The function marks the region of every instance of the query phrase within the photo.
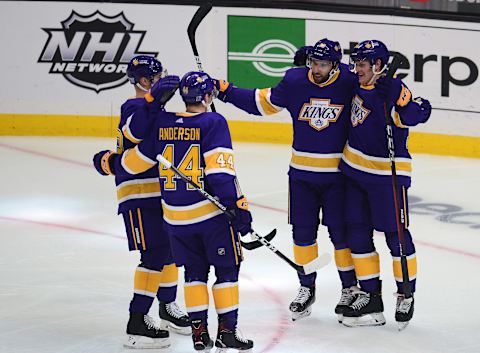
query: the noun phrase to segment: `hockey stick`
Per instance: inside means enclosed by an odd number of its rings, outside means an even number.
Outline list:
[[[234,211],[226,207],[215,198],[202,188],[192,181],[168,161],[162,154],[157,155],[157,160],[168,169],[172,169],[176,175],[182,179],[185,182],[193,187],[197,191],[205,198],[211,202],[224,213],[225,213],[230,220],[235,217]],[[245,242],[241,241],[242,247],[248,250],[252,250],[260,247],[265,244],[261,242],[260,239],[269,241],[273,239],[276,234],[276,228],[264,237],[262,237],[252,230],[251,235],[255,240],[251,242]]]
[[[309,274],[315,272],[329,263],[331,257],[327,254],[324,254],[307,264],[302,266],[295,263],[273,246],[270,241],[276,233],[276,229],[264,237],[253,231],[250,233],[254,241],[247,243],[242,242],[242,246],[251,251],[247,246],[257,242],[261,245],[264,245],[278,256],[285,261],[298,272],[302,274]],[[176,175],[180,177],[185,182],[193,187],[205,198],[211,202],[227,215],[230,219],[234,217],[232,211],[228,209],[215,198],[188,178],[168,161],[163,155],[160,154],[156,156],[158,161],[167,168],[172,169]],[[253,247],[257,248],[258,246]]]
[[[401,263],[403,286],[405,297],[410,298],[412,294],[408,270],[408,265],[406,256],[404,252],[405,246],[405,242],[404,229],[406,229],[405,218],[405,211],[404,209],[405,205],[401,206],[398,193],[398,185],[395,160],[395,155],[393,133],[393,122],[390,113],[387,109],[387,104],[385,101],[384,107],[386,122],[387,142],[392,178],[393,196],[394,198],[395,208],[397,229],[399,240],[400,259]],[[398,55],[394,55],[386,76],[389,78],[393,78],[393,76],[402,63],[402,58]]]
[[[196,31],[199,25],[206,16],[211,10],[213,5],[209,1],[199,7],[192,18],[188,26],[187,31],[188,36],[191,46],[195,59],[198,71],[204,72],[196,44],[196,38],[195,40]],[[213,101],[210,106],[212,111],[216,113],[216,110]]]

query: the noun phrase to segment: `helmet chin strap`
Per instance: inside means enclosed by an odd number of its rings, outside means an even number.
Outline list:
[[[139,83],[134,84],[137,86],[135,87],[137,87],[144,92],[148,92],[150,90],[145,88]]]
[[[371,85],[375,82],[377,78],[383,74],[387,68],[387,65],[384,65],[380,71],[376,72],[375,70],[375,66],[373,64],[372,69],[373,75],[372,77],[367,84],[367,85]]]
[[[327,81],[330,81],[333,77],[339,70],[339,66],[335,67],[337,68],[332,68],[332,70],[330,70],[329,75],[329,79],[328,77]]]

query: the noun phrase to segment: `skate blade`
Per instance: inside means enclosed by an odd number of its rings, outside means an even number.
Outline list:
[[[185,327],[181,327],[174,324],[170,322],[165,320],[161,320],[160,325],[160,329],[164,330],[168,330],[169,332],[173,332],[177,334],[184,335],[189,335],[192,333],[191,328],[190,326]]]
[[[337,314],[337,319],[340,324],[342,323],[344,318],[343,314]]]
[[[124,348],[135,349],[159,349],[166,348],[170,347],[170,342],[169,338],[158,338],[156,339],[148,337],[142,336],[132,335],[128,335],[126,342],[124,344]]]
[[[305,311],[299,313],[297,312],[292,312],[292,321],[296,321],[309,316],[311,315],[312,310],[309,306]]]
[[[397,322],[398,326],[398,331],[402,331],[408,326],[409,322],[410,321],[407,321],[403,322]]]
[[[351,327],[374,326],[378,326],[385,325],[386,321],[384,317],[383,313],[371,313],[373,314],[368,314],[361,317],[345,317],[344,315],[342,323],[344,326]]]
[[[233,351],[237,349],[234,348],[222,348],[218,347],[215,352],[216,353],[228,353],[228,350],[231,349]],[[245,350],[236,350],[239,352],[237,353],[253,353],[253,349],[249,349]]]

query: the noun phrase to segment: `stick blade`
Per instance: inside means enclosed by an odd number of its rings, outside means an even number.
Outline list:
[[[195,41],[195,33],[199,25],[205,17],[211,10],[213,6],[212,3],[208,2],[199,7],[189,23],[187,30],[188,36],[192,47],[196,48]]]
[[[312,261],[304,265],[303,266],[303,270],[304,268],[305,275],[311,274],[324,267],[329,264],[331,260],[331,256],[327,253],[324,253]]]
[[[253,250],[258,248],[262,246],[263,245],[260,241],[256,240],[249,242],[245,242],[241,241],[241,246],[247,250]],[[275,237],[277,230],[275,229],[273,229],[270,233],[263,237],[263,238],[269,242]]]

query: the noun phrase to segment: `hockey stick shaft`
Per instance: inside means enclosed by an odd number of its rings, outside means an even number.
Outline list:
[[[192,18],[188,26],[187,31],[188,36],[190,43],[195,59],[198,71],[204,72],[201,60],[198,51],[196,43],[196,32],[198,27],[202,21],[208,14],[212,9],[213,5],[209,1],[199,7]],[[210,106],[212,111],[217,112],[214,103],[212,102]]]
[[[225,214],[226,214],[230,221],[236,216],[233,211],[225,206],[214,197],[186,176],[161,154],[157,155],[157,160],[168,169],[170,169],[179,177],[186,183],[190,185],[206,199],[211,202]],[[265,244],[260,240],[266,241],[268,244],[268,239],[272,239],[276,235],[276,230],[274,230],[264,237],[261,236],[253,230],[250,232],[257,242],[251,242],[247,243],[241,242],[242,246],[248,250],[252,250],[257,248]]]
[[[251,232],[252,238],[256,241],[258,241],[265,246],[301,274],[308,274],[314,272],[321,267],[325,266],[324,262],[328,263],[325,258],[326,257],[319,258],[304,266],[299,265],[295,263],[273,246],[266,238],[261,236],[254,231]],[[231,219],[235,216],[231,212],[231,211],[210,194],[188,178],[161,154],[160,154],[156,156],[158,161],[167,168],[172,169],[176,175],[182,179],[186,183],[193,187],[205,198],[215,205]]]
[[[397,230],[399,241],[400,258],[402,273],[402,277],[404,293],[406,298],[411,297],[412,293],[409,276],[408,267],[408,262],[405,253],[405,238],[404,231],[406,228],[406,220],[405,205],[401,204],[399,196],[399,189],[396,170],[394,141],[393,136],[393,122],[390,114],[387,108],[387,102],[384,106],[386,122],[387,142],[392,178],[393,197],[394,199]],[[401,56],[395,55],[386,76],[392,78],[396,71],[402,63]]]

